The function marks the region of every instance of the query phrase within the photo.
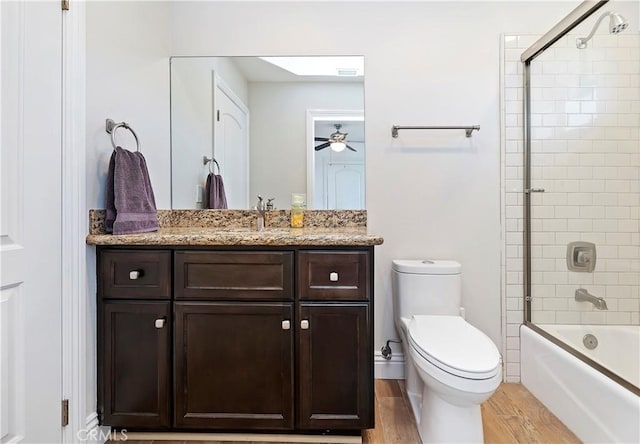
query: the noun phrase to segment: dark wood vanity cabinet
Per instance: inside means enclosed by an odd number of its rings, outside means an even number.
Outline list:
[[[374,427],[372,323],[372,291],[373,247],[306,248],[296,247],[175,248],[171,249],[98,247],[99,343],[99,408],[102,424],[132,429],[211,430],[271,430],[294,431],[358,430]]]
[[[101,338],[99,349],[99,410],[102,415],[102,423],[118,427],[134,427],[163,429],[170,427],[171,373],[171,309],[169,301],[158,302],[105,300],[100,304]]]

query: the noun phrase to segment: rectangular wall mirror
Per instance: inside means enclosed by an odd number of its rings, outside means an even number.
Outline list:
[[[197,209],[208,208],[205,197],[205,183],[210,172],[222,176],[229,209],[247,209],[254,206],[258,194],[272,201],[276,209],[290,209],[291,193],[306,193],[308,209],[365,209],[364,74],[364,58],[360,56],[331,56],[300,57],[174,57],[170,58],[171,84],[171,200],[173,209]]]

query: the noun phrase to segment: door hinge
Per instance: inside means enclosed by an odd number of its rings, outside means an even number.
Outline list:
[[[217,118],[216,116],[218,123],[220,120],[220,110],[217,110]]]
[[[61,0],[61,8],[63,11],[71,9],[70,8],[70,0]]]
[[[68,399],[64,399],[63,401],[62,399],[62,415],[61,419],[62,425],[63,427],[68,425],[69,423],[69,401]]]

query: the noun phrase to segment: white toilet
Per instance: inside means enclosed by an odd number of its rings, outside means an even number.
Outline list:
[[[461,315],[461,265],[455,261],[421,260],[394,260],[392,270],[395,325],[402,339],[405,352],[405,367],[406,387],[423,443],[446,443],[450,442],[483,443],[483,434],[480,404],[489,398],[498,387],[502,379],[501,356],[496,346],[488,336],[467,322]]]

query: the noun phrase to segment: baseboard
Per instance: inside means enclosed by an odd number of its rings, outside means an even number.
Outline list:
[[[233,443],[246,442],[303,443],[357,444],[362,444],[362,436],[322,435],[278,434],[234,433],[186,433],[174,432],[158,433],[132,432],[128,433],[124,432],[112,435],[112,441],[125,441],[129,440],[142,441],[177,441],[186,442],[190,441],[207,442],[211,441],[216,442],[231,442]]]
[[[380,379],[405,379],[404,370],[404,365],[405,361],[403,353],[394,353],[390,360],[385,359],[380,352],[376,352],[374,359],[374,370],[375,378]]]

